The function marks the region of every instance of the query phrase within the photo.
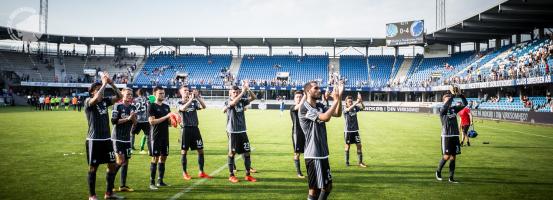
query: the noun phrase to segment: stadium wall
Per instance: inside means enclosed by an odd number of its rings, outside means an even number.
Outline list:
[[[548,124],[553,125],[553,113],[541,112],[532,112],[534,111],[526,112],[510,111],[488,110],[472,110],[473,116],[477,118],[489,119],[493,120],[510,121],[529,123]],[[439,114],[439,108],[437,107],[432,108],[426,107],[414,107],[392,106],[365,106],[364,111],[371,112],[393,112],[416,113],[435,114]],[[272,110],[280,109],[280,104],[263,104],[255,103],[250,105],[252,109],[274,109]],[[292,105],[285,105],[285,110],[289,110]]]

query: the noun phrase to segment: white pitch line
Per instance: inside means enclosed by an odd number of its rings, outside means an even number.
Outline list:
[[[188,187],[176,194],[171,197],[170,200],[175,200],[179,198],[186,193],[191,191],[194,188],[206,182],[208,179],[203,178],[199,180],[195,182],[195,183]],[[209,174],[210,176],[214,176],[221,172],[224,169],[228,167],[228,164],[225,164],[223,165],[214,171]],[[236,159],[236,160],[240,160],[242,158],[241,156]],[[256,148],[252,148],[252,152],[254,149]]]
[[[506,131],[514,132],[528,135],[536,136],[546,138],[553,139],[553,137],[547,136],[542,135],[534,134],[529,133],[515,130],[504,129],[492,127],[485,127],[487,128],[499,130]]]

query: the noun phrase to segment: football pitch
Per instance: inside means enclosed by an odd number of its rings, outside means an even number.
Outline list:
[[[360,112],[358,116],[365,163],[368,168],[353,166],[346,167],[344,162],[343,118],[334,118],[327,124],[333,185],[330,199],[550,199],[553,191],[553,127],[484,120],[477,120],[476,126],[479,136],[472,141],[472,146],[463,148],[457,162],[456,177],[461,183],[455,184],[436,180],[433,175],[440,157],[440,121],[436,115],[401,113]],[[259,181],[255,183],[244,181],[243,159],[236,160],[240,182],[235,184],[228,182],[227,155],[227,137],[225,131],[226,116],[219,109],[209,109],[199,112],[200,128],[203,137],[206,156],[205,169],[215,179],[206,180],[197,178],[197,152],[188,152],[188,171],[194,178],[188,182],[181,178],[180,150],[178,141],[179,129],[170,128],[170,154],[167,161],[165,182],[172,185],[155,191],[148,190],[149,178],[149,159],[147,155],[134,154],[129,165],[128,185],[134,188],[135,192],[118,194],[130,199],[168,199],[172,198],[189,199],[307,199],[307,181],[296,177],[294,166],[291,139],[291,122],[288,110],[281,115],[279,110],[248,110],[246,114],[249,139],[254,150],[252,154],[252,166],[259,171],[254,175]],[[0,181],[0,199],[84,199],[88,196],[85,142],[87,123],[83,112],[63,111],[37,112],[25,107],[0,108]],[[105,165],[101,165],[97,178],[97,193],[100,198],[105,190]],[[354,147],[350,151],[351,163],[358,162]],[[447,178],[448,170],[447,163],[442,174]],[[301,161],[302,170],[305,174],[305,162]],[[117,175],[115,186],[121,185]]]

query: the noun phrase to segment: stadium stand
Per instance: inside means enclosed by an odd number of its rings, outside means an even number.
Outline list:
[[[316,80],[324,84],[328,84],[328,72],[329,58],[325,55],[309,55],[305,56],[293,55],[275,55],[271,56],[263,55],[244,55],[239,71],[237,76],[239,80],[248,80],[253,81],[254,85],[273,86],[285,86],[289,85],[294,86],[301,86],[305,83],[312,80]],[[289,72],[289,76],[288,80],[277,80],[276,76],[277,72]]]
[[[523,112],[533,111],[540,112],[551,112],[551,105],[547,101],[546,96],[540,96],[528,97],[524,96],[520,97],[513,97],[505,96],[507,97],[496,98],[498,97],[482,98],[483,99],[475,98],[467,98],[467,100],[471,109],[486,110],[516,111]],[[455,104],[462,101],[457,98],[453,100]],[[441,104],[437,105],[441,107]]]
[[[39,57],[35,54],[26,54],[22,53],[5,51],[0,51],[0,68],[3,71],[9,71],[13,72],[23,79],[23,80],[36,81],[53,82],[55,78],[55,75],[53,66],[44,63],[40,61]]]
[[[153,55],[148,58],[140,73],[136,76],[135,84],[150,85],[156,85],[160,84],[165,85],[176,85],[179,83],[176,78],[177,73],[184,73],[187,78],[180,83],[199,85],[222,85],[223,81],[220,75],[222,69],[228,69],[232,60],[232,56],[229,54],[213,54],[208,56],[199,54],[185,54],[177,56],[169,55]]]
[[[392,78],[403,61],[403,56],[398,56],[397,58],[391,55],[370,55],[367,60],[364,56],[352,55],[342,55],[340,58],[340,75],[348,79],[347,86],[359,86],[382,87],[387,86],[391,77]]]
[[[425,58],[420,55],[416,56],[413,62],[413,65],[408,73],[405,85],[411,87],[427,86],[431,85],[432,80],[432,76],[434,73],[438,76],[436,78],[444,77],[448,77],[466,66],[470,64],[474,57],[475,52],[462,52],[453,54],[449,57],[443,57]]]

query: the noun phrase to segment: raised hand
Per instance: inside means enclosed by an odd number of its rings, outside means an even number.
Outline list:
[[[107,72],[103,72],[102,74],[101,72],[101,80],[103,85],[109,84],[110,83],[108,74]]]
[[[335,85],[334,89],[340,96],[341,97],[343,93],[344,89],[344,82],[345,81],[341,80]]]
[[[330,90],[328,89],[327,89],[324,94],[324,99],[327,100],[330,98],[331,94]],[[308,95],[303,95],[306,96]]]
[[[113,81],[110,77],[109,73],[107,72],[105,72],[103,73],[107,80],[107,84],[109,84],[113,83]]]
[[[249,81],[247,80],[243,80],[242,90],[245,91],[249,90]]]

